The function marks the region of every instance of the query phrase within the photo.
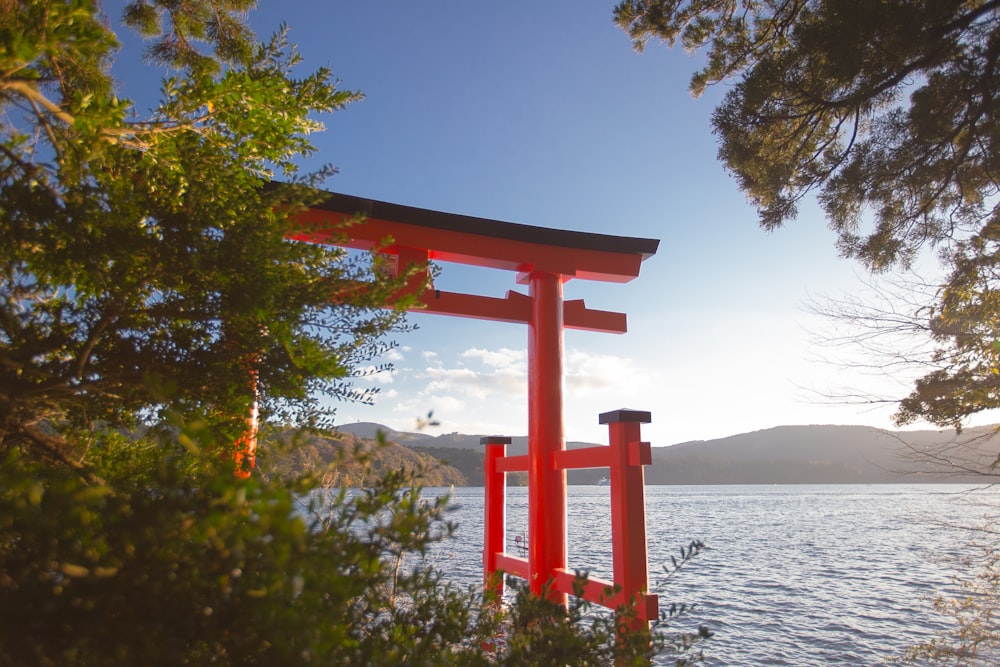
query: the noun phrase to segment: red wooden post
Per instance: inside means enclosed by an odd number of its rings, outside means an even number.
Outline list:
[[[651,463],[650,445],[640,441],[640,425],[652,421],[649,412],[622,409],[601,414],[599,420],[601,424],[608,424],[611,453],[610,484],[614,582],[621,587],[626,600],[645,592],[648,586],[644,492],[644,473],[643,466]],[[641,614],[631,622],[631,629],[649,628],[647,621],[642,619]]]
[[[246,430],[236,441],[234,457],[235,469],[234,476],[239,479],[248,479],[255,467],[256,458],[257,438],[259,427],[259,400],[256,387],[256,372],[254,378],[254,387],[255,395],[250,407]]]
[[[256,463],[257,438],[259,430],[259,404],[260,398],[259,375],[259,368],[265,351],[261,349],[244,357],[241,361],[248,378],[248,388],[252,395],[247,418],[245,430],[236,441],[233,456],[235,467],[234,476],[239,479],[247,479],[251,475]],[[259,332],[267,336],[267,327],[259,324]]]
[[[528,495],[528,560],[531,592],[538,594],[559,569],[565,568],[567,559],[566,534],[566,472],[555,467],[554,456],[565,448],[562,417],[563,297],[562,276],[550,273],[534,272],[529,275],[532,316],[529,328],[528,355],[529,392]],[[565,604],[566,594],[553,590],[549,597],[555,602]]]
[[[507,445],[511,443],[511,437],[490,436],[481,438],[481,444],[486,446],[484,466],[485,479],[484,540],[483,560],[484,568],[484,584],[487,590],[492,590],[499,602],[503,592],[503,581],[499,575],[498,554],[505,553],[505,497],[506,473],[499,469],[498,461],[505,456]]]

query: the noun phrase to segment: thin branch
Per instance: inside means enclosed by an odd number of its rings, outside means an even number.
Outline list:
[[[184,131],[203,133],[199,126],[214,116],[211,111],[183,122],[147,121],[136,123],[128,123],[123,127],[104,127],[99,130],[99,134],[113,143],[134,149],[145,150],[150,146],[140,137]],[[44,116],[39,109],[40,107],[65,124],[71,127],[75,124],[75,117],[48,98],[35,87],[24,81],[0,81],[0,90],[11,90],[20,94],[28,100],[36,110],[36,114],[44,121]],[[46,130],[53,144],[57,143],[49,124],[45,123]]]
[[[106,485],[104,480],[93,472],[89,467],[67,455],[65,451],[69,446],[65,440],[44,434],[38,429],[25,425],[18,430],[27,438],[30,446],[61,463],[65,464],[77,471],[88,482],[93,484]]]

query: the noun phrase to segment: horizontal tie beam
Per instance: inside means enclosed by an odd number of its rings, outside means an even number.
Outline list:
[[[614,609],[625,605],[627,601],[623,591],[614,593],[614,583],[594,577],[588,577],[583,583],[582,598],[590,602]],[[645,621],[658,620],[658,595],[641,592],[635,595],[635,604],[636,618]],[[557,569],[554,574],[555,589],[570,595],[577,595],[574,586],[577,580],[576,573],[567,569]]]
[[[514,291],[508,291],[506,297],[502,298],[473,295],[429,289],[422,294],[415,312],[420,312],[526,324],[531,322],[531,297]],[[608,333],[625,333],[627,329],[626,315],[622,313],[589,309],[582,299],[565,301],[563,305],[563,324],[565,328]]]

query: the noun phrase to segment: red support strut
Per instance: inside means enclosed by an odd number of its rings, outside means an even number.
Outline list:
[[[651,465],[651,445],[640,441],[640,425],[651,421],[651,413],[632,410],[618,410],[601,414],[599,420],[601,424],[608,424],[610,451],[610,485],[614,583],[620,586],[627,599],[632,597],[639,607],[652,601],[652,609],[640,609],[630,625],[633,630],[648,628],[647,619],[656,617],[657,597],[645,595],[648,585],[644,491],[644,465]]]
[[[481,442],[486,448],[484,471],[485,477],[484,549],[483,553],[484,575],[484,584],[488,590],[492,590],[498,601],[503,594],[503,582],[500,576],[498,557],[505,552],[505,496],[506,474],[497,463],[505,457],[507,445],[511,444],[511,437],[481,437]]]

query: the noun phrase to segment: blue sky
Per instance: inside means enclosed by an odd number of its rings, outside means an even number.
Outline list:
[[[605,441],[598,413],[623,407],[652,411],[653,422],[642,432],[655,446],[718,437],[785,424],[836,423],[889,427],[891,410],[831,405],[816,395],[849,384],[886,392],[879,379],[850,377],[842,369],[816,360],[824,352],[811,345],[809,332],[824,325],[802,309],[808,298],[857,290],[860,267],[838,257],[820,212],[807,204],[794,226],[768,234],[757,228],[754,211],[717,161],[709,117],[725,88],[714,88],[695,101],[686,89],[699,58],[653,43],[640,55],[612,22],[613,0],[568,0],[485,2],[466,0],[319,2],[264,2],[250,19],[261,37],[286,22],[308,68],[328,65],[346,88],[362,90],[366,99],[324,119],[327,131],[315,138],[319,161],[335,164],[341,172],[326,184],[333,191],[426,208],[542,226],[661,239],[659,253],[645,262],[639,279],[623,285],[569,281],[565,298],[585,298],[589,307],[629,313],[629,332],[623,336],[571,331],[566,333],[566,432],[568,440]],[[430,432],[526,434],[526,331],[524,326],[417,314],[410,317],[420,330],[397,338],[398,348],[387,356],[397,371],[367,379],[383,389],[375,407],[339,404],[340,421],[376,421],[400,430],[413,430],[416,418],[432,410],[442,426]],[[497,296],[517,287],[511,273],[444,265],[438,288]]]

